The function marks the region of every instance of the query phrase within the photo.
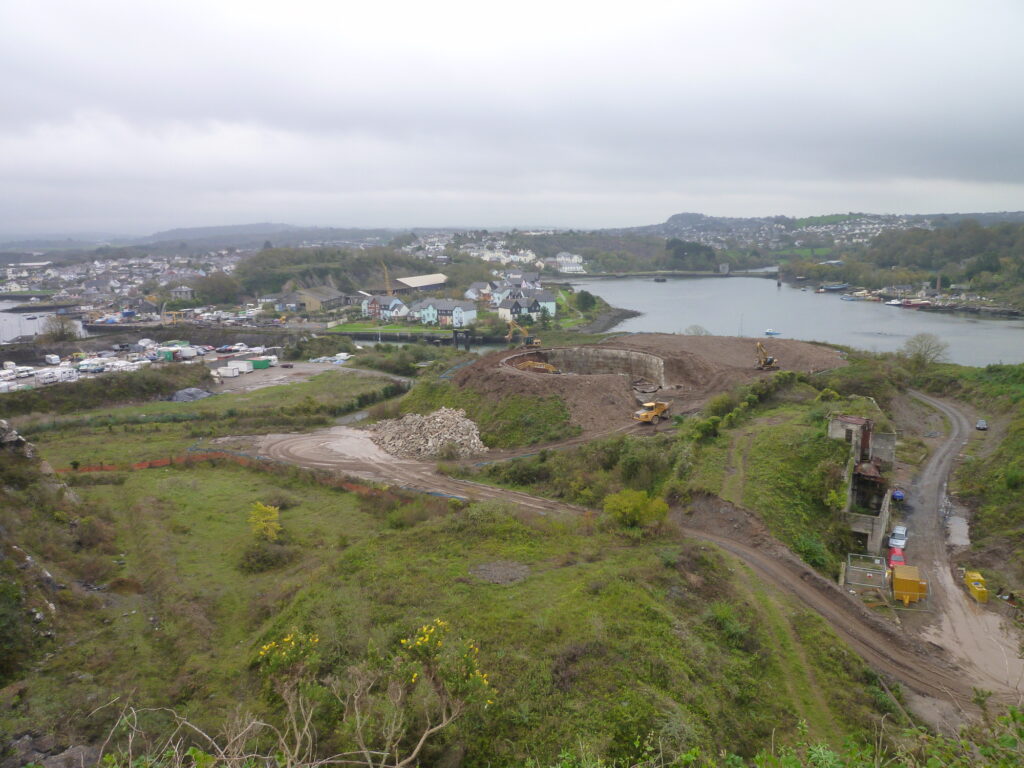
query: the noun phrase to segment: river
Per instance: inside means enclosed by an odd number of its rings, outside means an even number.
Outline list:
[[[22,313],[8,312],[9,309],[25,302],[21,300],[17,301],[0,301],[0,343],[6,343],[19,336],[43,333],[47,316],[53,314],[53,310],[44,310]],[[84,332],[81,321],[77,318],[73,321],[80,336],[88,335]],[[36,319],[27,319],[34,315]]]
[[[837,294],[818,294],[763,278],[732,277],[728,278],[670,278],[664,283],[655,283],[651,278],[585,279],[573,280],[574,288],[588,290],[614,306],[644,313],[616,325],[611,331],[680,333],[692,325],[700,325],[714,335],[747,336],[765,339],[764,331],[770,328],[781,332],[779,337],[841,344],[876,352],[896,351],[917,333],[932,333],[948,344],[948,360],[962,365],[979,366],[995,363],[1024,363],[1024,321],[1017,319],[980,319],[976,316],[924,312],[887,306],[878,302],[842,301]]]

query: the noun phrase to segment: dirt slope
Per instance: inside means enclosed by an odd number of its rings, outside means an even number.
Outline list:
[[[694,336],[667,334],[639,334],[614,338],[600,345],[605,348],[633,350],[654,355],[664,360],[666,387],[653,396],[671,402],[673,414],[696,411],[710,396],[771,374],[755,370],[757,338]],[[614,373],[556,375],[517,370],[501,363],[511,352],[504,350],[489,354],[458,372],[454,378],[454,383],[496,401],[508,395],[560,396],[569,408],[572,420],[587,434],[602,432],[628,422],[637,402],[632,387],[632,376]],[[763,339],[768,352],[779,360],[780,369],[811,373],[846,365],[839,352],[830,348],[794,340]]]

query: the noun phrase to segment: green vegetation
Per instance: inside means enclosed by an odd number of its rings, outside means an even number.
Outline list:
[[[829,409],[868,415],[888,427],[865,392],[884,398],[908,382],[1014,411],[1005,445],[974,460],[979,497],[994,507],[978,521],[983,535],[1019,536],[1024,510],[1013,496],[1024,476],[1013,472],[1024,452],[1024,366],[996,366],[972,372],[928,361],[916,370],[902,356],[852,356],[850,367],[811,378],[785,372],[712,399],[698,417],[678,419],[676,431],[615,438],[485,466],[478,477],[572,501],[605,515],[545,516],[497,503],[475,504],[347,483],[332,475],[276,465],[244,467],[222,459],[162,469],[63,474],[74,494],[39,476],[36,462],[5,454],[0,459],[0,552],[17,542],[66,589],[50,589],[37,572],[0,562],[0,679],[19,682],[0,704],[0,738],[33,730],[72,744],[105,740],[126,706],[145,739],[128,755],[125,729],[115,730],[109,767],[213,768],[216,750],[199,738],[162,748],[182,717],[219,739],[239,714],[284,729],[290,712],[309,711],[317,751],[285,754],[270,728],[256,728],[243,748],[300,767],[367,742],[398,762],[406,756],[423,765],[595,768],[717,766],[1019,765],[1024,748],[1022,713],[987,719],[955,740],[894,726],[906,716],[878,678],[815,616],[717,547],[685,539],[661,523],[669,509],[709,492],[756,510],[769,529],[819,569],[831,571],[845,542],[832,525],[830,503],[848,447],[823,435]],[[182,403],[158,402],[19,420],[44,457],[54,465],[128,462],[180,453],[202,438],[317,426],[397,390],[380,377],[330,369],[303,383]],[[566,437],[569,413],[557,398],[506,397],[498,400],[425,379],[401,402],[405,411],[464,406],[495,447]],[[446,726],[418,743],[428,721]],[[999,488],[980,487],[983,477],[1000,480]],[[245,439],[217,445],[245,450]]]
[[[1004,223],[985,226],[967,219],[952,226],[933,230],[915,229],[882,232],[865,249],[847,248],[840,254],[842,265],[821,265],[811,261],[792,261],[784,268],[788,274],[805,276],[820,282],[842,281],[873,288],[904,284],[918,286],[924,281],[935,285],[938,277],[944,289],[956,284],[969,292],[997,298],[1013,305],[1024,306],[1024,224]]]
[[[390,280],[404,276],[437,272],[436,265],[431,261],[388,248],[372,248],[351,252],[339,249],[323,248],[268,248],[240,262],[234,276],[247,294],[256,295],[297,287],[330,284],[345,292],[376,289],[381,290],[386,286],[382,262],[388,266]],[[463,289],[471,283],[491,279],[490,269],[484,262],[454,252],[451,263],[445,265],[444,272],[448,277],[450,286]]]
[[[249,435],[329,425],[335,418],[402,393],[404,387],[381,377],[351,372],[328,370],[306,381],[285,386],[261,388],[250,392],[225,394],[187,403],[159,401],[133,406],[100,409],[73,416],[38,416],[19,423],[19,430],[39,446],[40,450],[55,467],[67,467],[75,460],[82,466],[129,463],[180,455],[200,439],[234,435]]]
[[[849,451],[845,444],[825,436],[829,411],[870,414],[886,429],[885,419],[869,400],[856,398],[828,403],[818,401],[818,391],[791,372],[784,372],[734,392],[713,398],[705,407],[702,417],[683,420],[677,434],[613,437],[561,452],[543,451],[537,455],[488,465],[479,471],[480,478],[605,511],[621,521],[644,519],[636,492],[646,498],[647,492],[675,504],[699,494],[719,496],[758,513],[771,532],[817,569],[833,574],[850,544],[831,504]],[[624,500],[627,513],[618,510]]]
[[[786,600],[762,602],[752,593],[757,579],[716,550],[666,534],[636,537],[591,528],[585,521],[548,519],[490,503],[462,509],[445,500],[376,491],[360,497],[319,485],[298,469],[271,474],[215,462],[187,469],[147,470],[121,475],[122,483],[79,486],[80,506],[5,503],[2,522],[26,531],[21,543],[46,561],[57,579],[108,585],[101,599],[76,587],[58,594],[59,640],[42,645],[49,654],[24,673],[29,684],[16,706],[0,711],[0,730],[11,734],[32,726],[73,741],[104,738],[120,709],[95,705],[129,693],[134,707],[172,707],[212,734],[239,706],[266,721],[281,722],[287,691],[265,673],[302,670],[307,680],[349,679],[350,670],[392,655],[413,628],[443,616],[460,638],[474,638],[479,660],[495,690],[486,709],[452,724],[423,755],[432,765],[451,749],[465,750],[465,765],[523,764],[529,757],[549,763],[570,743],[609,760],[636,761],[651,738],[673,756],[695,748],[753,754],[773,736],[779,744],[797,736],[801,718],[820,724],[819,737],[867,736],[879,713],[872,692],[873,677],[856,657],[844,651],[821,621]],[[265,570],[238,567],[251,540],[248,511],[285,491],[292,505],[280,511],[281,537],[290,548],[292,559]],[[788,693],[792,647],[783,651],[751,613],[766,615],[800,647],[823,693],[823,703]],[[349,733],[338,705],[316,698],[319,748],[324,754],[347,749]],[[168,713],[150,712],[139,725],[157,733],[171,727]],[[285,637],[312,651],[277,657]],[[86,517],[95,533],[82,536]]]
[[[951,379],[954,375],[959,395],[975,403],[992,424],[1006,423],[1001,442],[993,449],[968,458],[957,473],[957,486],[962,499],[976,510],[971,523],[972,552],[966,556],[973,565],[982,564],[995,585],[1014,591],[1024,590],[1024,454],[1024,365],[993,365],[985,368],[955,371],[953,366],[944,366],[944,376],[932,380],[948,391],[951,387]],[[996,436],[988,432],[984,440],[992,440]]]
[[[561,439],[579,432],[570,422],[570,415],[563,401],[556,396],[540,397],[521,395],[506,395],[497,399],[466,389],[461,389],[451,382],[431,380],[419,382],[402,401],[402,412],[429,413],[442,407],[462,408],[479,427],[481,439],[488,447],[501,448],[529,445]]]
[[[719,263],[728,262],[735,268],[763,266],[771,261],[755,252],[733,253],[715,250],[701,244],[670,238],[667,243],[665,238],[653,235],[615,234],[606,231],[582,232],[572,230],[542,235],[525,235],[513,232],[505,237],[509,249],[532,249],[539,257],[554,256],[563,250],[578,254],[586,260],[589,274],[638,272],[663,270],[716,271]]]
[[[0,402],[0,417],[6,418],[33,413],[74,413],[111,404],[167,397],[180,389],[188,387],[202,387],[212,381],[209,369],[203,365],[169,365],[132,372],[116,373],[57,386],[7,393]]]

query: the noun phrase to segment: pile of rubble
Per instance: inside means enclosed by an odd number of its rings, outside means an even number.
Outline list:
[[[387,452],[397,456],[411,458],[462,458],[482,453],[488,450],[481,441],[477,425],[467,417],[463,409],[442,408],[428,415],[410,414],[398,420],[389,420],[378,423],[371,428],[373,441]]]
[[[0,450],[4,450],[23,455],[28,458],[34,458],[35,454],[35,447],[24,438],[15,430],[9,424],[6,420],[0,419]]]

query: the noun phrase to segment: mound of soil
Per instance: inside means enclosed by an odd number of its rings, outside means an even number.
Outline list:
[[[566,403],[573,423],[581,427],[585,433],[606,431],[612,422],[627,423],[637,406],[628,376],[613,374],[582,376],[541,374],[522,371],[501,365],[501,361],[510,354],[506,349],[483,356],[478,362],[459,371],[453,379],[457,386],[470,389],[494,401],[513,395],[540,397],[558,396]]]
[[[453,381],[460,387],[469,388],[495,401],[510,395],[546,396],[557,395],[567,404],[573,421],[586,433],[605,432],[630,424],[632,412],[636,410],[638,399],[632,388],[631,376],[623,374],[605,373],[590,375],[556,375],[519,370],[501,363],[511,352],[504,350],[489,354],[458,372]],[[756,369],[756,338],[648,334],[614,338],[603,347],[634,350],[656,355],[664,359],[666,386],[647,397],[671,402],[671,412],[676,414],[696,411],[713,395],[770,374]],[[846,365],[838,350],[789,339],[764,339],[767,352],[778,359],[781,370],[818,372]],[[538,350],[538,356],[543,358],[543,350]]]

